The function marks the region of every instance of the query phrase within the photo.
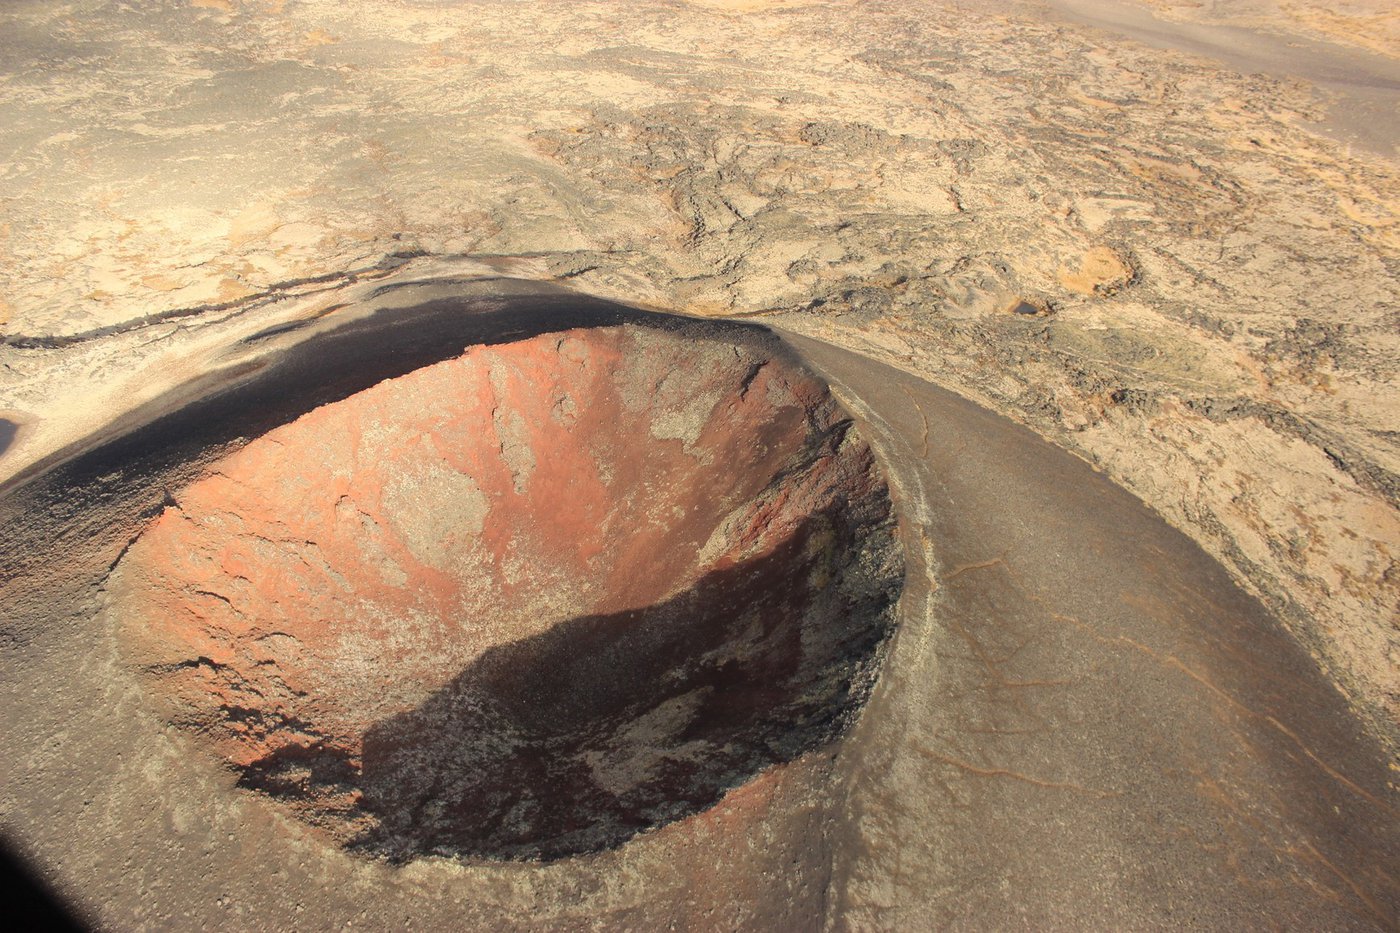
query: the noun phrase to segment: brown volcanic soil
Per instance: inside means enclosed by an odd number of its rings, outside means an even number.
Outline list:
[[[204,734],[246,785],[277,797],[348,845],[399,859],[430,852],[499,858],[553,857],[613,846],[637,832],[705,808],[764,768],[832,740],[868,695],[902,576],[887,493],[867,447],[820,382],[749,347],[645,327],[580,329],[467,352],[312,411],[224,458],[178,496],[129,550],[111,584],[129,660],[143,668],[175,720]]]

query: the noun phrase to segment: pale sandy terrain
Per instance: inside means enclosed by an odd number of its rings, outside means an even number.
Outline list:
[[[1223,23],[1283,33],[1294,33],[1354,46],[1392,57],[1400,56],[1400,11],[1386,0],[1335,0],[1331,3],[1312,0],[1156,0],[1150,0],[1149,6],[1169,18],[1190,21]]]
[[[0,7],[0,590],[0,835],[90,918],[110,928],[766,928],[1387,928],[1400,900],[1394,751],[1400,731],[1400,28],[1392,6],[1371,0],[1173,0],[470,2],[415,0],[167,0],[130,6],[20,0]],[[325,385],[413,387],[413,330],[463,326],[453,302],[466,292],[508,341],[518,313],[548,358],[603,302],[771,325],[827,378],[887,478],[908,573],[890,649],[860,717],[837,701],[840,725],[758,749],[743,777],[698,781],[685,808],[669,797],[614,808],[636,839],[545,864],[424,839],[400,865],[358,856],[239,776],[209,726],[314,752],[316,730],[291,705],[247,706],[245,688],[274,698],[302,659],[286,632],[255,630],[248,677],[217,653],[251,575],[273,596],[298,574],[340,582],[306,592],[350,606],[373,573],[335,569],[286,510],[353,518],[343,551],[355,556],[405,509],[342,509],[334,440],[372,440]],[[505,633],[502,643],[536,682],[492,671],[459,657],[408,678],[432,721],[471,725],[457,700],[486,683],[501,709],[540,710],[534,695],[590,654]],[[222,449],[260,435],[258,479],[208,512],[208,539],[166,538],[167,564],[188,560],[188,578],[164,572],[141,528],[182,527],[185,489],[229,466]],[[709,693],[606,723],[620,738],[588,761],[594,775],[655,771],[658,734],[689,756],[682,725]],[[503,464],[493,496],[521,495],[535,474],[571,491],[573,461],[488,404]],[[205,721],[161,712],[144,677],[174,675],[171,684],[225,678]],[[827,587],[830,541],[816,532],[769,595]],[[130,648],[160,590],[176,649],[163,669]],[[272,426],[302,415],[329,427],[295,451],[311,481],[282,470]],[[415,575],[382,587],[417,612],[424,592],[475,592],[470,574],[448,586],[402,549]],[[707,498],[652,515],[651,467],[636,468],[627,522],[677,522]],[[662,684],[690,661],[658,635],[639,677]],[[457,748],[428,734],[390,750],[378,792],[420,746],[448,762]],[[512,784],[474,761],[460,784],[488,787],[509,831]],[[457,476],[458,513],[405,499],[430,531],[477,501]],[[577,543],[603,523],[575,510],[546,544]],[[658,389],[660,442],[695,413]],[[360,799],[309,764],[316,806]],[[442,796],[432,787],[403,793],[409,828]],[[741,655],[749,637],[724,603],[722,647]],[[340,609],[277,608],[312,631]],[[301,758],[263,783],[295,798]],[[351,658],[354,677],[378,675],[372,638]],[[402,404],[431,422],[447,389]],[[230,392],[206,410],[187,401],[218,385]],[[582,680],[605,693],[619,682],[610,668]],[[732,372],[736,398],[768,379]],[[499,539],[505,554],[541,522]],[[782,709],[810,694],[802,673]]]
[[[176,373],[197,370],[200,330],[279,309],[262,298],[314,291],[452,256],[497,255],[591,293],[694,314],[769,315],[786,327],[850,346],[1000,410],[1092,462],[1202,544],[1278,613],[1368,714],[1391,724],[1400,711],[1400,579],[1398,324],[1400,197],[1395,158],[1321,134],[1330,97],[1303,80],[1239,73],[1204,56],[1154,48],[1045,8],[920,3],[485,3],[466,6],[204,0],[126,10],[31,2],[6,5],[0,63],[0,408],[22,428],[0,463],[8,475],[105,422]],[[1379,5],[1165,4],[1165,18],[1256,28],[1393,55],[1393,14]]]

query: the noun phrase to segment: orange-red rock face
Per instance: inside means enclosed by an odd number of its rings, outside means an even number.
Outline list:
[[[398,858],[429,851],[500,857],[540,857],[594,849],[706,806],[762,768],[831,739],[865,697],[899,584],[887,495],[864,445],[821,384],[757,347],[632,326],[569,331],[467,352],[328,405],[249,443],[184,491],[127,553],[113,586],[130,655],[172,701],[175,718],[204,732],[247,785],[280,796],[343,839]]]

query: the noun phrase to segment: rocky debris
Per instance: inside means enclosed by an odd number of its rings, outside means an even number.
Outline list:
[[[211,465],[201,479],[180,491],[122,559],[110,583],[127,657],[167,701],[170,718],[201,734],[251,788],[273,795],[346,845],[402,860],[427,852],[491,858],[548,858],[609,847],[643,830],[704,809],[764,769],[831,741],[847,725],[872,686],[902,575],[886,490],[868,448],[822,384],[786,360],[694,326],[669,331],[633,326],[580,329],[475,349],[318,408]]]
[[[1105,246],[1097,246],[1090,249],[1074,264],[1061,266],[1058,275],[1059,283],[1070,291],[1083,295],[1109,295],[1132,282],[1137,273],[1130,261],[1112,248]]]

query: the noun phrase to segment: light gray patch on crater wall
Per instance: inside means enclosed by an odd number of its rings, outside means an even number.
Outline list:
[[[399,529],[407,546],[419,560],[442,570],[467,539],[481,534],[491,503],[472,477],[441,465],[429,464],[417,470],[395,474],[385,487],[384,502],[386,509]]]

